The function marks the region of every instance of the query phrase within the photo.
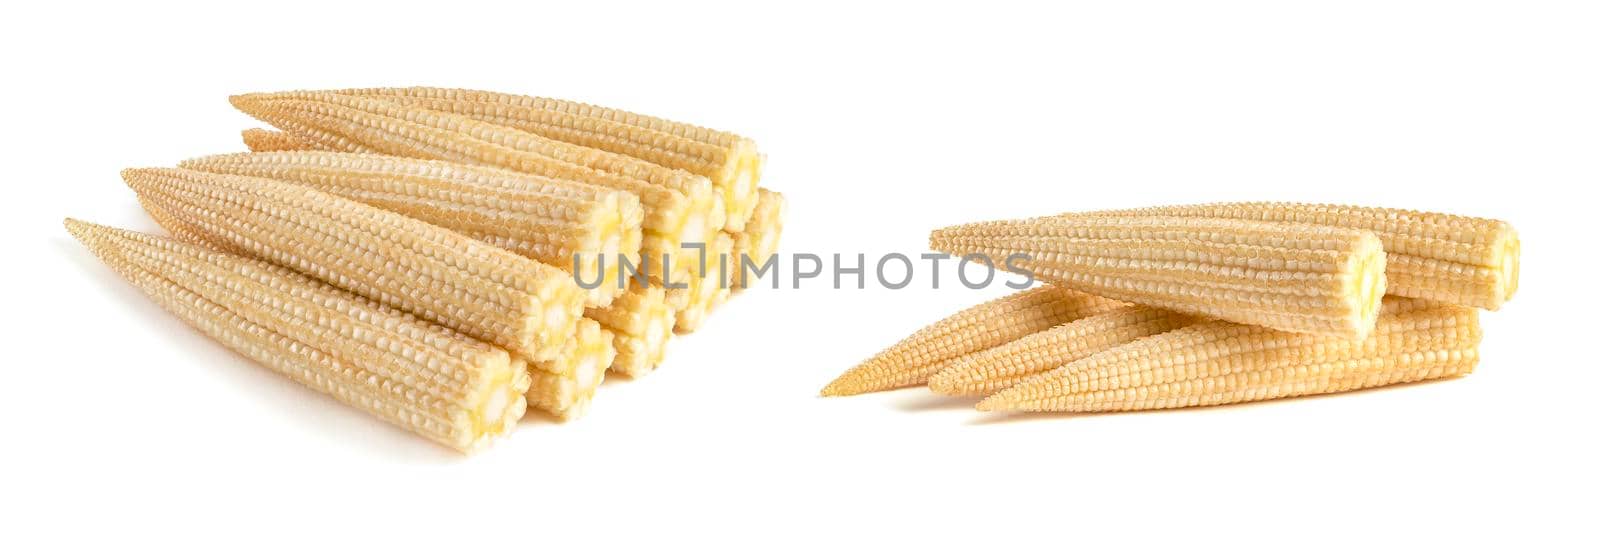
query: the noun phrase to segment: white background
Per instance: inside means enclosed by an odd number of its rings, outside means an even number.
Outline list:
[[[471,7],[459,2],[355,7],[281,1],[180,7],[38,3],[3,8],[5,223],[9,236],[0,466],[0,531],[153,525],[178,529],[363,526],[502,531],[933,528],[995,531],[1172,527],[1211,529],[1594,528],[1596,365],[1594,180],[1600,173],[1600,21],[1592,2],[1112,2],[1037,10],[989,4],[947,8],[748,4]],[[1509,219],[1522,231],[1525,267],[1518,299],[1485,317],[1484,362],[1468,379],[1315,399],[1198,410],[1108,416],[991,418],[917,390],[825,400],[816,391],[837,373],[926,323],[1002,292],[931,288],[831,290],[820,284],[741,295],[694,335],[677,341],[663,369],[641,381],[606,386],[587,420],[561,425],[535,418],[484,454],[464,459],[250,365],[168,317],[83,251],[59,226],[64,215],[153,231],[116,174],[124,166],[170,165],[187,156],[241,150],[236,132],[255,123],[227,106],[226,95],[250,91],[415,84],[471,87],[579,99],[733,130],[757,139],[770,157],[766,183],[792,200],[785,252],[922,253],[929,228],[980,219],[1181,202],[1272,199],[1379,204]]]

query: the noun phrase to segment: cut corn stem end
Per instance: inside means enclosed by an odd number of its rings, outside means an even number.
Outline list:
[[[668,301],[676,308],[675,331],[679,333],[690,333],[699,328],[712,311],[726,300],[731,291],[729,269],[734,258],[732,237],[719,232],[716,239],[707,244],[705,251],[705,275],[689,276],[687,288],[668,290]],[[699,269],[699,256],[691,259],[696,265],[695,270]]]
[[[584,313],[614,335],[614,344],[617,354],[610,367],[611,371],[632,377],[640,377],[652,371],[660,365],[665,356],[665,348],[672,336],[675,322],[675,311],[666,300],[666,291],[659,287],[636,287],[623,294],[609,307],[588,310]]]
[[[529,405],[551,414],[562,420],[573,420],[586,414],[595,393],[604,380],[606,370],[610,367],[617,353],[613,340],[613,334],[602,329],[597,321],[585,318],[579,321],[575,335],[566,346],[568,354],[564,357],[571,362],[562,372],[554,372],[540,368],[530,369],[532,381],[526,397]]]

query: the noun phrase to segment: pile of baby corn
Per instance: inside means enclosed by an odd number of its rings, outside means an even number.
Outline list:
[[[938,394],[984,396],[976,408],[987,411],[1106,412],[1216,405],[1330,393],[1465,375],[1475,367],[1481,335],[1477,310],[1498,308],[1516,292],[1520,244],[1515,230],[1502,221],[1393,209],[1286,203],[1228,203],[1067,214],[1029,219],[983,222],[938,229],[930,236],[931,248],[948,254],[984,256],[997,265],[1017,253],[1030,258],[1008,263],[1048,284],[968,308],[927,327],[846,372],[822,390],[824,396],[850,395],[925,384]]]
[[[251,152],[194,158],[170,168],[127,169],[122,176],[146,212],[171,236],[155,236],[67,219],[67,229],[111,268],[173,314],[235,351],[316,390],[457,450],[474,451],[511,428],[530,406],[565,420],[583,415],[607,372],[639,377],[661,365],[670,337],[698,329],[711,311],[746,284],[740,262],[761,264],[776,251],[786,205],[783,195],[759,187],[764,159],[750,139],[710,129],[582,103],[470,90],[406,88],[284,92],[231,97],[234,107],[277,128],[246,130],[243,137]]]

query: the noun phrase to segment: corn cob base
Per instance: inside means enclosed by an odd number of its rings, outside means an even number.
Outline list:
[[[723,200],[726,209],[727,229],[734,232],[744,231],[746,222],[750,219],[760,199],[759,190],[760,181],[766,158],[758,152],[754,143],[747,140],[742,140],[733,147],[732,169],[712,178]]]
[[[666,291],[658,287],[635,287],[620,296],[608,307],[585,310],[585,316],[596,321],[607,331],[614,335],[613,341],[617,354],[610,367],[611,371],[632,377],[641,377],[658,367],[665,357],[666,345],[672,336],[675,323],[675,310],[666,302]]]
[[[783,222],[787,215],[787,200],[782,194],[765,189],[759,189],[760,198],[751,217],[743,231],[734,234],[734,250],[733,257],[740,262],[730,265],[730,284],[733,291],[738,292],[747,288],[755,281],[744,267],[744,263],[747,259],[751,264],[751,268],[758,268],[777,252],[783,228]]]
[[[578,325],[576,335],[567,346],[568,358],[571,362],[564,372],[557,373],[537,368],[530,369],[532,383],[526,394],[527,404],[551,414],[562,420],[574,420],[586,414],[596,391],[604,379],[606,370],[611,366],[617,353],[613,343],[613,334],[602,329],[596,321],[582,318]]]
[[[717,238],[706,246],[705,265],[705,275],[692,275],[686,280],[688,287],[669,289],[667,293],[668,302],[675,310],[676,317],[674,330],[679,333],[690,333],[698,329],[713,310],[727,299],[731,291],[729,280],[730,264],[735,258],[732,254],[733,247],[732,238],[720,232]],[[692,259],[699,270],[699,257]]]

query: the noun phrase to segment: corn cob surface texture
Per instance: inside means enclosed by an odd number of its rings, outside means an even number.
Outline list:
[[[562,348],[581,313],[584,296],[568,273],[437,226],[303,186],[263,178],[215,174],[183,169],[130,169],[123,172],[124,181],[142,198],[219,245],[247,251],[253,256],[290,268],[328,283],[502,347],[537,364],[561,367]]]
[[[788,209],[786,198],[780,193],[762,188],[759,192],[759,200],[743,231],[734,233],[734,257],[740,262],[730,265],[730,281],[732,290],[738,292],[759,281],[743,266],[747,260],[753,268],[758,268],[776,254]]]
[[[942,370],[955,360],[973,353],[999,346],[1062,324],[1121,307],[1125,304],[1104,298],[1050,286],[1042,286],[979,304],[961,311],[924,328],[844,373],[822,389],[823,396],[845,396],[925,384],[928,378]]]
[[[228,348],[299,383],[395,425],[462,452],[474,451],[513,427],[526,408],[524,394],[530,384],[523,361],[511,359],[502,349],[329,286],[278,266],[169,239],[67,219],[67,230],[117,273],[171,313]]]
[[[1222,218],[1315,224],[1373,231],[1382,241],[1387,257],[1387,294],[1431,300],[1492,310],[1497,309],[1514,295],[1519,284],[1520,240],[1516,231],[1507,223],[1497,220],[1397,209],[1320,204],[1262,202],[1243,202],[1157,207],[1092,213],[1113,216],[1139,214]]]
[[[242,130],[241,137],[243,142],[249,151],[258,152],[290,151],[301,150],[325,150],[329,148],[286,132],[257,128]]]
[[[1201,320],[1192,316],[1143,306],[1134,305],[1111,310],[1064,324],[960,359],[928,380],[928,386],[933,392],[950,395],[985,395],[1000,391],[1033,376],[1052,370],[1071,362],[1138,339],[1187,326]]]
[[[564,142],[632,157],[668,168],[680,170],[709,178],[722,201],[727,229],[735,232],[742,231],[758,200],[758,190],[763,160],[753,141],[733,134],[597,106],[562,100],[471,90],[422,87],[356,89],[334,91],[341,94],[378,98],[404,105],[457,114]]]
[[[705,246],[704,265],[699,265],[702,258],[696,254],[692,257],[684,257],[688,261],[695,262],[694,271],[704,271],[703,275],[686,277],[683,281],[687,288],[669,288],[667,294],[669,304],[676,310],[675,329],[678,333],[690,333],[699,328],[714,309],[726,301],[731,292],[730,275],[735,260],[732,237],[720,233],[719,237]],[[679,280],[669,280],[676,285]]]
[[[490,167],[431,160],[365,154],[301,151],[215,155],[183,161],[179,167],[208,172],[261,177],[302,185],[435,224],[576,274],[587,285],[587,307],[605,306],[626,286],[627,278],[618,272],[622,261],[638,264],[643,212],[636,196],[607,188],[534,176]]]
[[[1122,301],[1288,331],[1360,338],[1372,329],[1385,287],[1385,259],[1380,240],[1369,231],[1319,226],[1238,220],[1160,216],[1064,216],[1022,220],[983,222],[935,230],[930,238],[931,248],[956,255],[980,254],[1000,266],[1014,254],[1028,254],[1014,265],[1050,283]]]
[[[527,390],[526,399],[529,405],[553,415],[562,420],[571,420],[579,418],[588,412],[594,395],[604,379],[607,368],[612,364],[617,352],[613,344],[613,334],[602,329],[596,321],[585,318],[579,320],[575,334],[565,348],[570,354],[567,358],[575,363],[565,372],[553,372],[537,368],[531,370],[532,384]]]
[[[683,242],[710,242],[726,222],[709,200],[709,181],[686,173],[674,173],[651,164],[564,143],[522,131],[453,114],[402,105],[380,99],[323,92],[297,91],[232,96],[229,102],[242,111],[286,131],[346,152],[365,152],[493,166],[563,180],[578,182],[630,192],[638,197],[645,209],[643,251],[644,261],[655,266],[652,276],[661,277],[661,256],[681,254]],[[697,196],[690,197],[671,186],[674,182]]]
[[[613,335],[613,342],[617,353],[610,367],[612,371],[632,377],[640,377],[657,368],[664,360],[668,341],[672,338],[676,319],[676,311],[667,301],[665,288],[650,286],[635,286],[620,295],[607,307],[586,309],[585,316],[597,322],[604,329]]]
[[[979,410],[1008,410],[1086,412],[1142,410],[1225,404],[1330,393],[1416,381],[1460,376],[1471,372],[1478,359],[1477,348],[1482,335],[1475,308],[1394,300],[1388,303],[1372,334],[1360,341],[1284,332],[1253,326],[1212,321],[1144,338],[1076,361],[1013,386],[978,403]]]

